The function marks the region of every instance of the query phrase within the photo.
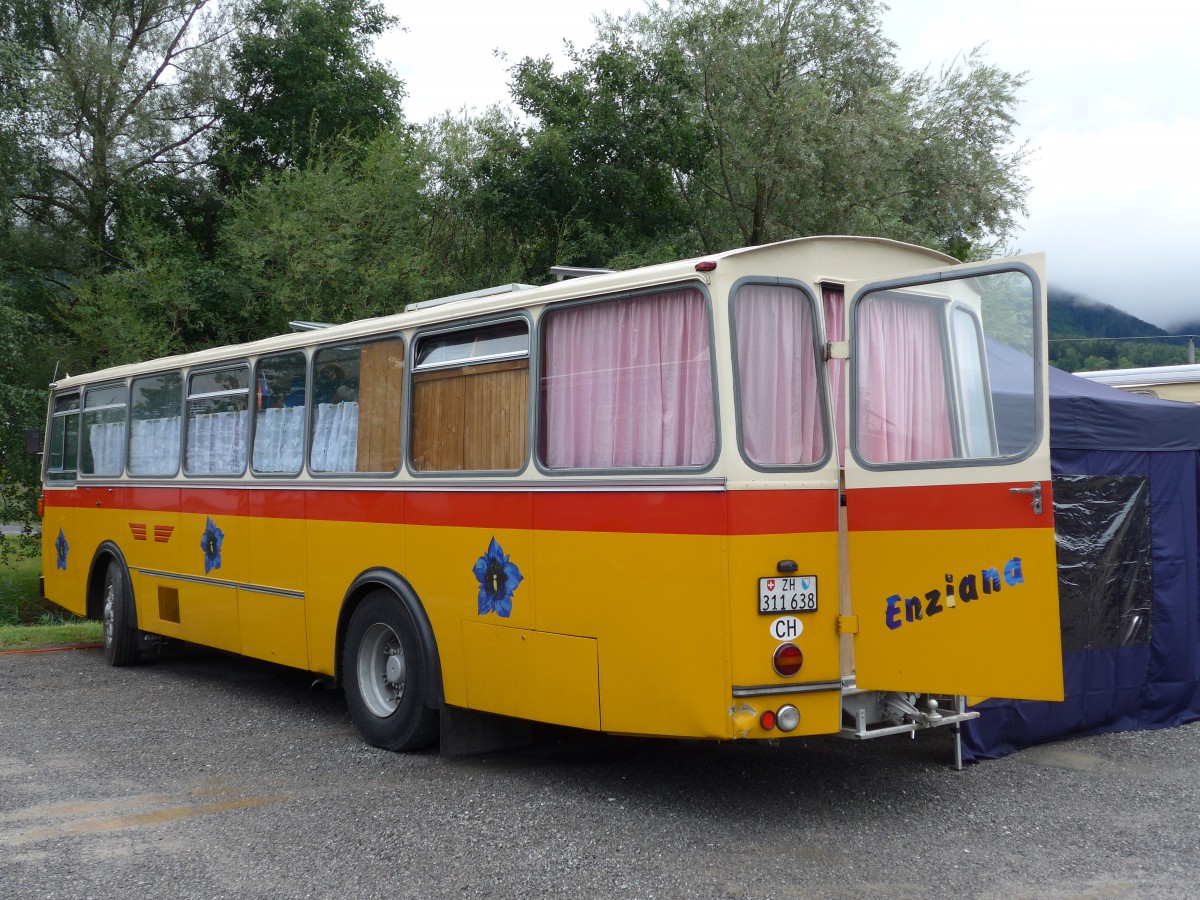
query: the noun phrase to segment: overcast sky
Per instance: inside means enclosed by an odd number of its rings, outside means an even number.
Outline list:
[[[1029,212],[1013,242],[1013,250],[1047,252],[1051,284],[1114,305],[1166,329],[1200,318],[1200,286],[1191,268],[1200,261],[1200,59],[1200,3],[1183,0],[974,0],[897,0],[885,18],[885,34],[899,45],[899,62],[907,69],[938,68],[981,43],[989,62],[1028,77],[1018,112],[1020,138],[1031,146]],[[444,112],[508,102],[506,68],[526,55],[554,57],[563,66],[563,40],[585,47],[595,33],[590,19],[606,10],[618,14],[641,6],[637,0],[523,0],[416,4],[384,0],[404,27],[379,42],[379,54],[407,84],[406,117],[418,123]]]

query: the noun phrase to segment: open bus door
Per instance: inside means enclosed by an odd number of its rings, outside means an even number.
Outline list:
[[[847,381],[848,438],[845,459],[845,498],[851,614],[842,629],[852,634],[857,687],[864,690],[1049,700],[1063,699],[1063,681],[1048,429],[1044,258],[1039,255],[952,267],[871,284],[847,285],[848,376]]]

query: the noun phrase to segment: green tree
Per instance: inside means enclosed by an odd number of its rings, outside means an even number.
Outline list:
[[[39,494],[40,457],[26,452],[25,435],[27,429],[41,429],[44,422],[46,401],[43,386],[51,376],[37,351],[40,322],[34,317],[16,308],[12,301],[11,290],[5,282],[0,281],[0,522],[17,522],[30,526],[36,521],[36,501]],[[4,560],[15,548],[7,542],[0,541],[0,560]]]
[[[584,220],[595,221],[594,208],[607,205],[607,220],[618,220],[621,210],[648,224],[636,239],[679,233],[681,223],[706,252],[821,232],[881,235],[927,244],[962,258],[985,256],[1010,234],[1025,195],[1024,150],[1009,150],[1019,77],[987,65],[973,52],[939,75],[902,73],[895,61],[895,47],[882,33],[879,0],[668,0],[642,13],[603,21],[593,47],[572,57],[573,69],[556,76],[544,61],[526,60],[514,68],[514,99],[537,122],[522,144],[532,153],[544,135],[559,134],[560,157],[578,176],[555,172],[558,208],[589,210]],[[508,190],[510,196],[540,197],[537,169],[524,190]],[[638,194],[620,189],[640,176],[654,189]],[[605,152],[590,157],[585,148],[595,145]]]
[[[271,174],[230,201],[228,222],[222,230],[217,263],[239,286],[242,313],[237,322],[240,339],[283,333],[291,319],[339,322],[400,311],[406,303],[426,298],[425,259],[420,230],[422,171],[407,134],[400,132],[382,135],[367,148],[361,161],[354,153],[311,157],[305,167]]]
[[[19,187],[13,192],[16,218],[52,232],[76,234],[75,253],[59,261],[59,267],[74,271],[105,266],[113,216],[124,193],[151,176],[184,176],[203,162],[206,148],[201,138],[215,123],[215,101],[224,84],[224,45],[231,31],[226,18],[210,0],[71,0],[55,3],[30,0],[10,33],[11,42],[24,52],[15,85],[20,91],[21,105],[4,113],[4,122],[29,164],[19,173]]]
[[[289,167],[303,167],[314,154],[332,150],[335,142],[349,138],[364,145],[400,119],[402,85],[387,68],[372,58],[372,40],[397,23],[376,0],[257,0],[248,12],[231,59],[235,77],[232,93],[220,102],[221,129],[215,140],[222,153],[220,164],[229,180],[254,180],[263,173]]]

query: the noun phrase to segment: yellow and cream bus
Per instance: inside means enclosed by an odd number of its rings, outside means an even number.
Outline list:
[[[834,734],[863,738],[956,723],[968,717],[965,695],[1061,699],[1062,675],[1047,425],[1044,271],[1040,255],[964,265],[933,251],[880,239],[829,237],[796,240],[532,288],[516,285],[423,303],[387,316],[63,378],[51,386],[44,467],[44,594],[64,608],[103,621],[107,661],[125,666],[166,637],[312,671],[344,686],[351,717],[370,744],[393,749],[482,746],[520,719],[620,734],[725,739]],[[1022,377],[993,385],[987,360],[1000,344]]]

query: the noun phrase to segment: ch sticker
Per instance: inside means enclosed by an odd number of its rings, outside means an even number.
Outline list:
[[[803,621],[795,616],[781,616],[770,623],[770,634],[776,641],[789,641],[798,638],[803,632]]]

